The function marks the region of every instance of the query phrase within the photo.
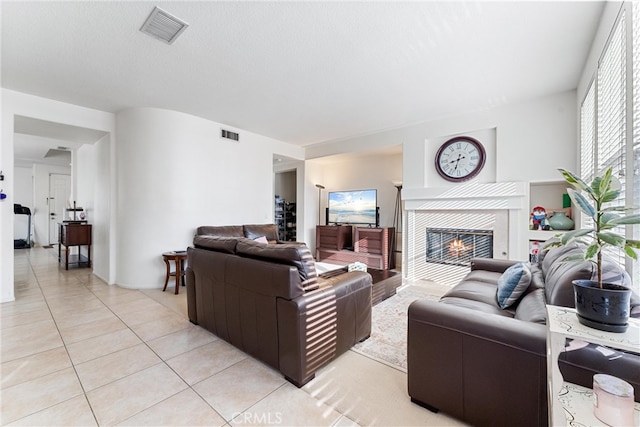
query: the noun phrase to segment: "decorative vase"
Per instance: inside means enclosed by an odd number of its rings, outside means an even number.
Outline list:
[[[625,332],[628,326],[628,322],[630,307],[631,289],[620,285],[607,283],[603,283],[603,288],[599,288],[597,281],[587,280],[574,280],[572,283],[574,288],[576,309],[579,322],[584,325],[592,328],[609,332],[616,332],[620,333]]]
[[[547,220],[552,229],[557,230],[571,230],[574,226],[574,222],[571,218],[567,217],[565,212],[560,211],[554,212],[552,216]]]

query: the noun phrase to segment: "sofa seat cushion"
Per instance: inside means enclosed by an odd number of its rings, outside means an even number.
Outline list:
[[[605,373],[622,378],[633,386],[635,394],[635,401],[640,403],[640,374],[638,354],[625,352],[591,343],[569,340],[568,350],[559,354],[559,367],[564,378],[570,378],[572,382],[592,389],[594,374]]]
[[[440,303],[461,307],[473,310],[477,313],[479,312],[489,314],[493,314],[505,317],[514,317],[515,312],[511,309],[501,310],[495,301],[490,304],[480,301],[476,301],[462,297],[455,297],[445,296],[440,299]],[[494,293],[494,300],[495,298],[495,291]]]
[[[315,261],[310,251],[306,245],[298,243],[292,244],[270,244],[266,245],[247,239],[240,239],[236,247],[236,253],[241,256],[254,258],[277,263],[293,266],[297,268],[303,289],[307,292],[318,288],[317,272],[315,266]]]
[[[466,299],[471,301],[475,301],[490,305],[497,306],[496,293],[497,285],[481,281],[469,280],[465,279],[446,293],[442,298],[448,298],[446,297]]]

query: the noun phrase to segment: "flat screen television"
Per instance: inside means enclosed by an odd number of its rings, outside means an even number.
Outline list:
[[[343,224],[366,225],[377,227],[378,223],[377,204],[377,190],[373,189],[365,190],[341,191],[329,192],[328,207],[328,224]]]

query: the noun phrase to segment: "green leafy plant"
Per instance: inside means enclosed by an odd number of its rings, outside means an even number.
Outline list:
[[[602,289],[602,252],[605,247],[611,246],[623,249],[626,255],[633,259],[637,259],[638,255],[635,250],[640,249],[640,241],[629,239],[612,231],[615,227],[625,225],[640,224],[640,214],[624,214],[634,209],[633,207],[617,206],[605,206],[618,198],[621,190],[620,181],[612,175],[612,169],[608,168],[602,176],[596,176],[589,185],[576,175],[564,169],[559,169],[567,183],[574,187],[567,190],[574,206],[578,207],[582,212],[593,220],[593,227],[570,231],[561,236],[560,240],[548,246],[560,246],[565,245],[575,240],[589,240],[590,242],[584,254],[580,259],[595,260],[597,267],[598,287]]]

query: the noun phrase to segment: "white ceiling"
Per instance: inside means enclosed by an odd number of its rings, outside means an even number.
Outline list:
[[[575,88],[603,9],[603,2],[487,2],[483,1],[375,2],[275,2],[190,2],[186,1],[164,2],[58,2],[2,1],[2,87],[110,112],[132,107],[155,107],[176,110],[302,146],[354,136],[483,109]],[[190,24],[173,45],[164,44],[138,31],[155,4]]]
[[[29,167],[35,163],[59,166],[69,166],[72,159],[71,152],[84,144],[93,144],[106,135],[106,132],[73,126],[20,116],[14,116],[14,166]]]

